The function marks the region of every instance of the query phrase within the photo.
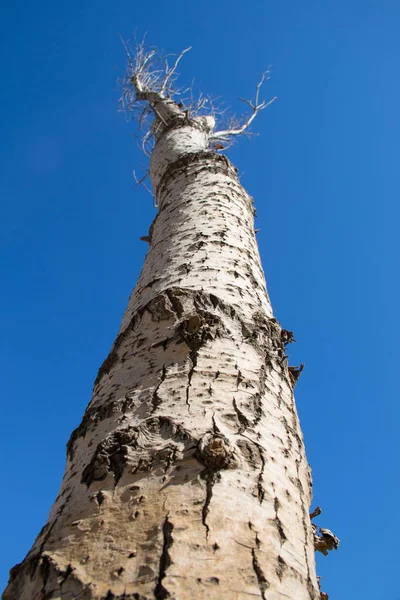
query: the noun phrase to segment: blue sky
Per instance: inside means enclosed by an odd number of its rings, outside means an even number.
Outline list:
[[[195,77],[197,88],[220,97],[240,115],[243,109],[238,97],[251,97],[260,73],[272,64],[272,77],[262,90],[266,98],[277,95],[279,100],[259,116],[252,129],[261,135],[243,140],[228,153],[240,171],[243,184],[256,199],[259,246],[276,316],[285,328],[293,330],[298,343],[291,347],[291,364],[307,364],[295,392],[309,458],[314,473],[314,506],[319,503],[324,511],[317,523],[333,530],[341,539],[340,549],[326,558],[318,557],[318,570],[330,599],[399,600],[396,536],[399,525],[398,343],[399,267],[399,108],[400,4],[394,0],[299,0],[242,2],[230,0],[179,3],[88,0],[2,3],[0,47],[2,58],[0,148],[0,278],[2,436],[0,442],[2,460],[0,587],[5,585],[10,567],[22,560],[45,521],[60,484],[69,434],[78,425],[90,397],[93,380],[113,341],[129,295],[138,276],[146,249],[139,237],[146,234],[154,213],[150,196],[135,187],[131,171],[147,164],[137,147],[136,128],[117,114],[116,80],[125,62],[118,35],[148,34],[148,41],[172,53],[193,45],[180,68],[182,84]]]

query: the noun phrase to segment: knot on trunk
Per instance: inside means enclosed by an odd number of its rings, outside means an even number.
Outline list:
[[[238,458],[235,453],[235,450],[227,438],[221,434],[210,433],[203,436],[198,445],[196,456],[209,470],[215,471],[223,469],[236,468],[238,465]]]
[[[197,442],[188,431],[168,417],[161,416],[146,419],[138,427],[128,427],[112,432],[98,445],[91,460],[82,473],[81,482],[89,488],[94,481],[103,481],[109,475],[113,475],[115,486],[119,481],[124,473],[133,474],[143,471],[149,471],[154,468],[161,467],[167,470],[178,461],[191,456],[195,450]]]
[[[195,334],[199,331],[201,326],[202,326],[202,320],[200,316],[198,315],[191,315],[185,322],[185,328],[188,334],[191,335]]]
[[[181,336],[188,346],[193,351],[197,351],[208,341],[215,339],[223,328],[221,320],[215,315],[206,311],[199,311],[186,316],[186,318],[179,323],[178,330]]]

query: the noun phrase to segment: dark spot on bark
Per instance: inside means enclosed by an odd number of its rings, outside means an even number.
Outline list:
[[[116,595],[110,590],[109,590],[106,596],[102,597],[101,600],[149,600],[149,596],[144,596],[138,593],[127,594],[125,593],[117,595]]]
[[[100,507],[104,501],[105,497],[101,490],[96,495],[96,499],[99,505]]]
[[[216,308],[218,305],[220,301],[218,297],[213,294],[210,294],[210,300],[214,308]]]
[[[174,528],[173,524],[169,520],[167,515],[164,521],[162,530],[163,536],[163,543],[162,552],[159,565],[159,574],[156,587],[154,591],[154,596],[156,600],[164,600],[170,596],[170,594],[163,584],[163,581],[166,575],[166,572],[172,562],[169,552],[173,542],[172,532]]]
[[[283,558],[279,555],[278,558],[278,565],[276,569],[276,572],[280,581],[282,581],[282,578],[284,571],[287,567],[287,566]]]
[[[234,448],[227,438],[218,432],[213,434],[207,433],[199,442],[195,455],[198,460],[206,466],[209,471],[217,471],[223,469],[232,468],[236,467],[238,463]]]

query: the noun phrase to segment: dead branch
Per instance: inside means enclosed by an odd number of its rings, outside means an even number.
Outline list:
[[[140,102],[145,101],[150,107],[153,112],[156,108],[157,101],[168,100],[182,92],[174,85],[177,78],[177,68],[181,59],[192,47],[185,48],[176,58],[173,65],[169,68],[168,59],[171,55],[167,55],[153,48],[146,49],[144,42],[137,43],[132,54],[128,43],[120,36],[127,58],[127,67],[126,74],[120,80],[123,89],[120,101],[120,110],[125,111],[135,110]],[[166,104],[177,104],[174,102],[166,102]]]
[[[210,148],[216,151],[224,150],[232,143],[232,139],[246,132],[258,113],[274,102],[275,98],[268,101],[260,99],[260,91],[263,84],[268,78],[269,71],[264,71],[256,87],[254,100],[242,100],[251,110],[250,115],[244,120],[231,119],[227,127],[214,133],[216,117],[221,118],[225,111],[217,108],[214,98],[201,94],[194,98],[193,83],[188,87],[180,89],[177,85],[177,69],[182,58],[191,48],[187,48],[177,55],[168,55],[153,48],[147,48],[143,42],[136,42],[131,51],[129,42],[120,37],[127,59],[126,74],[118,80],[122,91],[119,101],[119,111],[123,113],[128,120],[136,119],[142,140],[142,150],[147,156],[151,155],[154,142],[170,124],[177,121],[186,122],[198,120],[200,116],[208,120],[202,123],[208,134]]]
[[[153,192],[149,189],[145,183],[146,178],[149,176],[149,172],[146,172],[144,176],[139,180],[138,179],[136,175],[136,171],[134,169],[133,172],[133,176],[136,183],[136,187],[140,185],[153,197],[153,200],[155,198]]]
[[[124,113],[128,120],[137,119],[139,129],[142,133],[142,149],[148,157],[151,153],[153,138],[174,119],[184,119],[186,114],[172,97],[180,94],[180,90],[174,86],[177,78],[177,68],[181,59],[191,48],[186,48],[175,59],[171,67],[169,66],[168,59],[170,55],[166,55],[153,48],[146,48],[143,41],[135,46],[131,54],[129,44],[120,36],[127,58],[126,74],[119,81],[122,92],[119,102],[119,111]]]
[[[262,100],[260,103],[259,97],[261,88],[264,82],[269,79],[269,69],[262,74],[261,78],[256,87],[255,97],[254,101],[241,99],[241,101],[245,103],[250,107],[252,112],[245,122],[240,125],[230,127],[222,131],[215,132],[211,137],[216,140],[228,142],[232,136],[236,136],[245,132],[249,127],[259,112],[263,110],[273,103],[277,99],[274,97],[268,101]]]
[[[168,86],[169,82],[175,73],[179,63],[182,58],[187,52],[191,50],[191,46],[182,51],[175,61],[174,65],[170,68],[168,66],[168,61],[166,60],[165,72],[165,76],[163,81],[161,87],[160,93],[164,95]]]
[[[315,518],[321,514],[322,514],[322,510],[320,506],[317,506],[314,511],[310,513],[310,520],[314,519]]]
[[[302,372],[304,368],[304,363],[301,363],[299,367],[291,366],[288,367],[289,374],[290,380],[293,386],[295,386],[299,377]]]

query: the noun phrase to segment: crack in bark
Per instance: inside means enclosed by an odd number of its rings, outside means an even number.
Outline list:
[[[60,579],[59,581],[60,589],[64,583],[67,579],[73,572],[75,570],[70,563],[69,565],[68,563],[66,570],[60,572]]]
[[[282,582],[283,575],[285,571],[287,568],[286,562],[284,560],[279,554],[277,559],[278,563],[276,570],[277,575],[280,581]]]
[[[152,398],[152,411],[151,411],[153,414],[162,403],[162,401],[158,394],[158,391],[165,380],[166,378],[166,372],[167,372],[165,363],[163,364],[161,376],[160,381],[156,387],[153,391]]]
[[[156,586],[154,590],[154,596],[156,600],[164,600],[170,596],[170,594],[163,584],[163,581],[166,576],[166,572],[172,562],[169,552],[173,542],[172,532],[174,528],[173,524],[169,520],[169,513],[167,513],[164,521],[162,530],[163,536],[163,542],[162,551],[159,564],[159,574]]]
[[[259,443],[249,438],[245,435],[241,434],[248,442],[244,442],[240,440],[236,443],[241,450],[243,456],[257,468],[258,461],[255,460],[255,456],[252,449],[251,444],[257,449],[259,455],[260,463],[259,473],[257,479],[257,496],[261,505],[263,501],[265,496],[265,491],[263,485],[263,478],[265,467],[266,462],[263,450]]]
[[[190,391],[191,383],[194,372],[197,365],[197,361],[198,353],[196,350],[191,350],[189,355],[189,359],[191,363],[191,366],[188,375],[188,383],[186,389],[186,404],[188,407],[189,413],[190,411]]]
[[[260,421],[264,414],[262,407],[262,402],[265,392],[265,387],[266,370],[263,364],[260,369],[259,378],[259,392],[258,392],[252,396],[254,403],[254,407],[255,417],[253,423],[254,428]]]
[[[280,539],[280,543],[282,547],[283,543],[287,540],[287,537],[284,531],[283,527],[282,522],[279,517],[278,513],[280,506],[279,498],[275,497],[274,500],[275,520],[277,527]]]
[[[244,379],[240,370],[238,367],[238,365],[235,365],[235,367],[237,370],[237,375],[236,379],[237,391],[239,390],[239,386],[240,384]]]
[[[261,544],[256,531],[255,536],[255,541],[256,547],[251,549],[252,559],[252,566],[257,579],[258,585],[262,599],[266,600],[265,592],[269,587],[270,585],[259,563],[256,551],[260,549]]]
[[[205,481],[206,487],[206,496],[205,501],[202,508],[202,523],[206,530],[206,541],[208,538],[210,528],[207,522],[207,517],[209,512],[209,508],[213,494],[213,487],[217,481],[217,475],[213,471],[207,470],[199,475]]]
[[[233,398],[233,407],[237,416],[240,425],[238,429],[238,433],[240,434],[244,431],[250,426],[250,422],[244,414],[239,408],[238,406],[235,398]]]
[[[259,451],[261,462],[261,466],[259,474],[257,480],[257,488],[258,498],[261,505],[263,501],[265,496],[265,491],[263,485],[263,478],[265,466],[265,458],[261,447],[257,444],[257,447]]]

